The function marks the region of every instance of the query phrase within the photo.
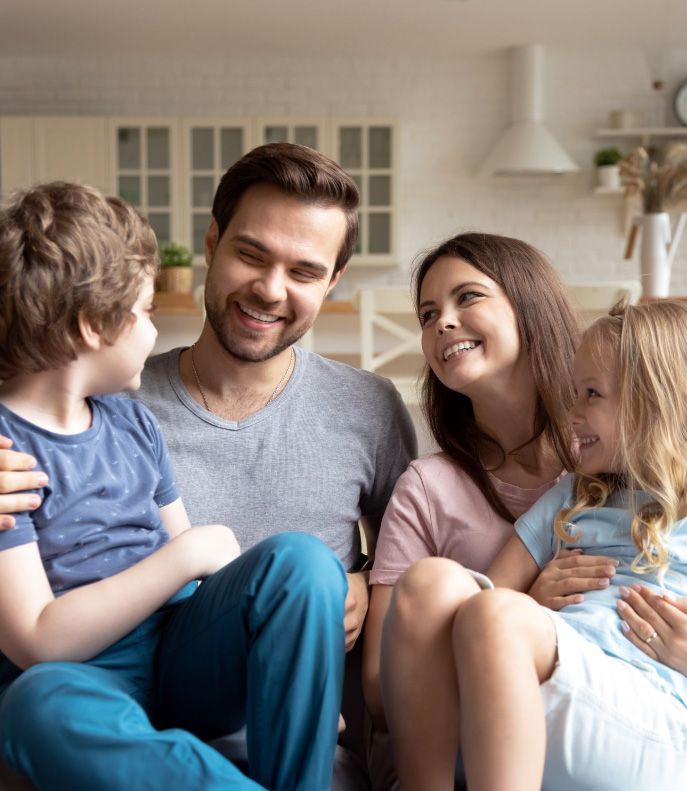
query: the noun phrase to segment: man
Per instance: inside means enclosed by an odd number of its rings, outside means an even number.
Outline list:
[[[410,418],[397,392],[386,379],[311,354],[294,345],[313,324],[323,301],[338,282],[354,249],[358,227],[358,191],[352,179],[331,160],[306,147],[275,143],[253,150],[228,170],[218,188],[204,245],[208,269],[205,293],[207,317],[198,341],[189,349],[177,349],[148,361],[137,396],[155,413],[169,445],[180,491],[192,523],[223,522],[232,528],[243,550],[278,531],[301,530],[320,537],[336,552],[350,573],[345,617],[346,649],[352,649],[363,625],[368,602],[367,573],[354,571],[360,560],[359,519],[365,524],[368,552],[374,548],[377,527],[396,480],[416,453],[415,438]],[[0,492],[39,488],[41,473],[30,472],[30,459],[10,451],[0,451]],[[35,494],[0,495],[0,510],[6,513],[33,507]]]

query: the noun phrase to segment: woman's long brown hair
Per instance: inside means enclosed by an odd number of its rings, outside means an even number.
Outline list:
[[[544,434],[566,470],[574,467],[572,434],[566,414],[573,403],[572,366],[578,334],[577,323],[557,274],[548,259],[533,247],[517,239],[482,233],[464,233],[447,240],[424,256],[417,266],[413,278],[416,310],[419,306],[422,283],[428,271],[439,258],[448,256],[464,260],[496,282],[504,291],[514,310],[522,345],[528,357],[537,394],[531,438],[510,453],[521,451]],[[486,446],[495,447],[505,460],[506,449],[477,426],[470,398],[445,387],[427,363],[422,384],[422,405],[429,427],[439,447],[469,475],[498,514],[509,521],[514,521],[514,517],[498,495],[481,460]]]

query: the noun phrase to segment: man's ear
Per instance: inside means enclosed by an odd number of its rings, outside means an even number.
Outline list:
[[[101,335],[93,328],[91,323],[87,317],[80,311],[78,319],[78,323],[82,342],[86,350],[97,351],[101,349],[103,343]]]
[[[219,231],[217,223],[214,217],[213,217],[206,233],[204,241],[204,252],[207,265],[210,266],[219,240]]]
[[[326,294],[327,295],[333,290],[346,270],[347,264],[346,264],[333,275],[327,287]]]

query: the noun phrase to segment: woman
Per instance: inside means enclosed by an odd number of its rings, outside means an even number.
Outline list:
[[[399,723],[402,735],[430,753],[438,747],[436,734],[427,732],[419,712],[425,707],[441,711],[444,693],[432,685],[432,666],[422,660],[422,651],[442,652],[446,663],[453,663],[448,618],[455,604],[454,561],[483,573],[513,532],[513,522],[573,466],[573,436],[565,414],[573,399],[571,371],[577,336],[577,325],[555,270],[542,254],[523,241],[489,234],[471,233],[457,236],[436,247],[421,260],[414,278],[415,302],[422,330],[422,344],[427,363],[423,387],[423,404],[428,423],[441,453],[414,461],[398,482],[383,521],[370,580],[373,588],[366,629],[363,684],[367,703],[378,730],[386,728],[379,675],[383,620],[391,604],[388,630],[394,643],[394,665],[415,680],[408,687],[405,703],[415,714]],[[607,586],[615,568],[609,558],[587,557],[575,551],[564,552],[544,570],[530,591],[539,602],[556,609],[569,601],[579,601],[587,590]],[[394,584],[403,572],[422,558],[433,558],[424,576],[413,575],[411,589],[391,605]],[[428,585],[431,589],[432,611],[413,612],[413,604]],[[455,727],[447,710],[445,734]],[[399,606],[411,610],[397,618]],[[399,754],[397,764],[410,756]]]

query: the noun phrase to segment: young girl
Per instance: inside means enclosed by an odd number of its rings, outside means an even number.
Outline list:
[[[11,196],[0,214],[0,432],[37,459],[51,482],[41,490],[41,506],[30,514],[15,514],[16,525],[0,536],[0,757],[42,789],[126,789],[326,788],[330,787],[343,666],[343,607],[346,585],[342,566],[322,543],[301,533],[275,537],[241,555],[231,530],[218,524],[191,528],[176,489],[165,444],[153,416],[136,401],[101,394],[139,387],[141,370],[157,336],[150,318],[158,256],[155,238],[147,223],[119,199],[106,199],[90,188],[56,182]],[[203,741],[240,728],[247,723],[251,780]],[[207,578],[197,590],[193,580]]]
[[[416,566],[399,582],[385,637],[382,677],[387,716],[395,742],[403,789],[452,789],[455,752],[460,741],[470,789],[633,789],[681,787],[687,772],[687,655],[670,666],[661,662],[662,646],[684,632],[686,618],[677,599],[687,596],[687,461],[684,450],[687,433],[687,306],[667,302],[617,309],[586,331],[573,365],[576,399],[570,415],[581,453],[576,475],[566,476],[515,523],[517,533],[500,553],[488,572],[495,584],[513,589],[481,592],[470,574],[454,563],[453,588],[459,604],[435,639],[450,644],[452,662],[428,652],[414,660],[429,665],[443,704],[436,710],[426,707],[422,719],[436,741],[431,755],[409,743],[402,723],[416,714],[406,703],[405,688],[415,682],[410,661],[394,662],[399,638],[430,592],[428,560]],[[585,594],[584,600],[552,613],[522,593],[561,545],[612,558],[617,567],[609,587]],[[663,600],[662,617],[652,613],[649,632],[628,638],[625,599],[638,587],[650,589]]]

